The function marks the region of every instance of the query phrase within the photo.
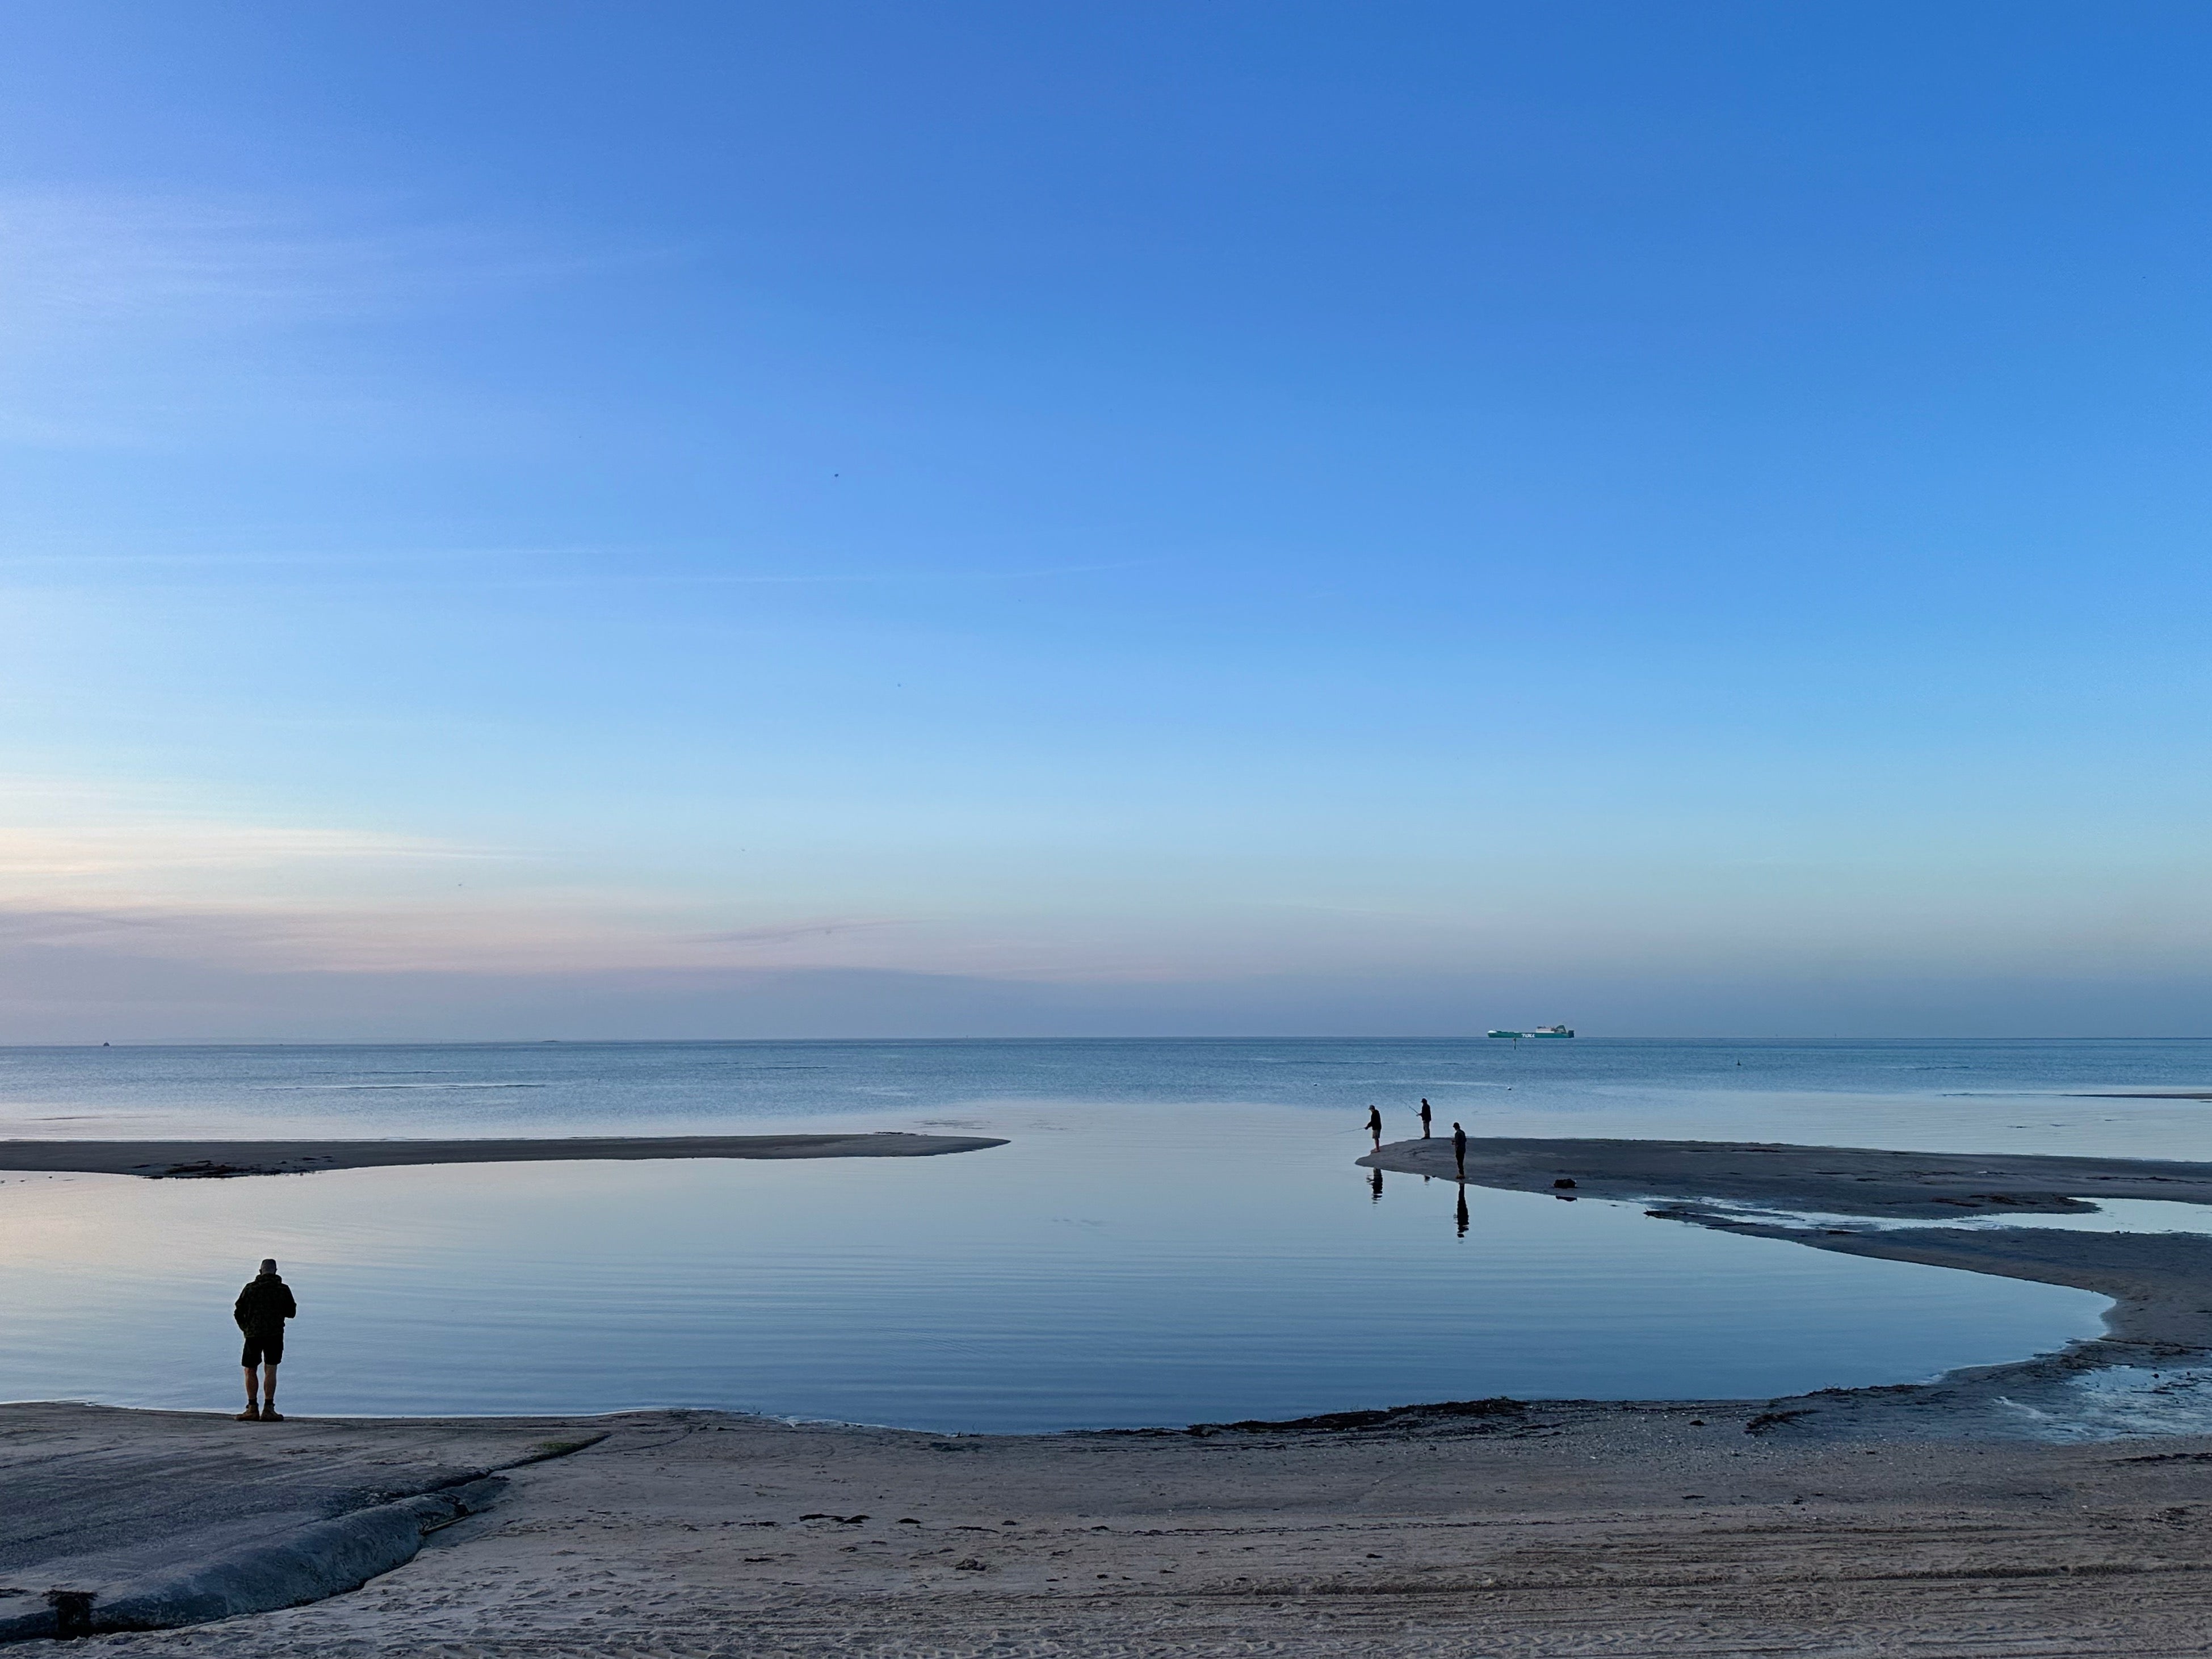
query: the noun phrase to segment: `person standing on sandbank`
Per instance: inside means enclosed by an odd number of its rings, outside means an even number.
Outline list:
[[[1420,1101],[1419,1113],[1422,1138],[1431,1138],[1431,1109],[1429,1103],[1424,1097]]]
[[[1367,1127],[1373,1139],[1375,1149],[1379,1152],[1382,1126],[1382,1117],[1377,1108],[1370,1103],[1368,1117]]]
[[[283,1421],[276,1407],[276,1371],[283,1357],[285,1322],[298,1313],[292,1292],[278,1275],[274,1259],[262,1261],[258,1276],[241,1291],[234,1304],[234,1318],[244,1337],[242,1357],[246,1406],[235,1420]],[[257,1365],[261,1368],[260,1387],[257,1393]]]
[[[1463,1182],[1465,1176],[1465,1159],[1468,1138],[1462,1126],[1455,1121],[1453,1124],[1452,1141],[1458,1178]]]

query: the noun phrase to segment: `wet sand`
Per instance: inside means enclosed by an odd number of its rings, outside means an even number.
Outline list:
[[[2008,1212],[2087,1212],[2098,1197],[2212,1203],[2212,1164],[2008,1154],[1962,1155],[1779,1144],[1555,1138],[1469,1138],[1465,1179],[1488,1187],[1547,1192],[1571,1188],[1583,1196],[1640,1200],[1703,1200],[1865,1217],[1946,1218]],[[1448,1179],[1455,1173],[1451,1141],[1448,1135],[1392,1143],[1358,1160],[1362,1165]]]
[[[889,1133],[667,1137],[506,1138],[442,1139],[190,1140],[0,1140],[0,1170],[116,1174],[152,1178],[208,1178],[309,1173],[352,1168],[483,1163],[690,1158],[777,1159],[920,1157],[982,1150],[1008,1144],[1000,1138]]]
[[[2181,1100],[2212,1102],[2212,1091],[2197,1090],[2135,1090],[2122,1091],[2081,1091],[2069,1094],[2066,1098]]]

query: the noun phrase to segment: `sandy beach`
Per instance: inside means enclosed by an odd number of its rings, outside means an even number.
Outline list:
[[[924,1157],[987,1149],[1006,1142],[992,1137],[873,1132],[862,1133],[458,1139],[125,1140],[0,1140],[0,1170],[115,1174],[155,1179],[212,1178],[313,1173],[346,1169],[464,1164],[706,1158],[774,1159]]]
[[[439,1523],[411,1559],[349,1595],[181,1630],[91,1637],[77,1651],[298,1658],[388,1653],[678,1655],[1426,1654],[2157,1655],[2203,1652],[2211,1437],[2063,1445],[1942,1436],[1942,1401],[1881,1399],[1660,1405],[1545,1404],[1374,1414],[1375,1421],[1174,1432],[964,1437],[675,1412],[585,1419],[236,1424],[211,1417],[46,1405],[0,1408],[0,1469],[13,1496],[0,1553],[5,1607],[191,1554],[197,1527],[209,1552],[281,1540],[329,1507],[506,1473],[483,1510]]]

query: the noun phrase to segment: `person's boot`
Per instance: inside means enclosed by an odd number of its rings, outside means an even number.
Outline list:
[[[249,1401],[244,1410],[236,1414],[234,1420],[247,1421],[260,1420],[262,1414],[257,1401]]]
[[[263,1407],[260,1415],[260,1420],[265,1422],[284,1421],[281,1413],[276,1411],[272,1400]]]

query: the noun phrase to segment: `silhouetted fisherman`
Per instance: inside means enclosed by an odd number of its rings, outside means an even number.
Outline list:
[[[1458,1187],[1455,1216],[1458,1237],[1464,1237],[1468,1232],[1470,1221],[1470,1216],[1464,1184],[1462,1182]]]
[[[276,1372],[283,1358],[285,1321],[297,1315],[297,1308],[291,1291],[278,1275],[274,1259],[264,1259],[258,1276],[241,1291],[234,1304],[234,1317],[245,1339],[242,1354],[246,1404],[236,1420],[283,1421],[276,1407]],[[256,1365],[262,1367],[261,1386],[257,1396]]]
[[[1382,1121],[1378,1109],[1370,1103],[1367,1127],[1373,1139],[1375,1148],[1379,1152],[1382,1124]]]
[[[1452,1140],[1458,1179],[1464,1182],[1467,1139],[1466,1133],[1458,1122],[1454,1121]]]
[[[1429,1102],[1424,1097],[1420,1102],[1419,1115],[1421,1124],[1422,1138],[1431,1138],[1431,1111]]]

